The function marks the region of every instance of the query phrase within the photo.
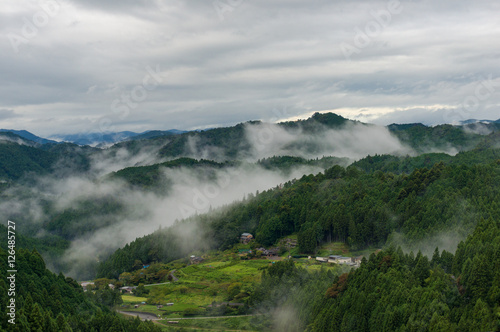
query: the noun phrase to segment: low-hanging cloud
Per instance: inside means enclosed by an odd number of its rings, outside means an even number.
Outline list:
[[[258,124],[247,124],[246,129],[246,136],[252,147],[251,156],[254,160],[278,155],[289,155],[298,156],[309,159],[325,156],[345,157],[355,161],[368,155],[381,154],[405,155],[414,153],[411,149],[405,146],[384,127],[368,125],[357,123],[349,124],[339,129],[329,129],[318,125],[318,131],[313,133],[305,133],[301,128],[291,129],[286,129],[281,125],[262,123]]]
[[[91,211],[76,221],[68,220],[64,228],[72,234],[71,245],[62,258],[52,261],[47,257],[49,266],[56,270],[60,270],[74,277],[90,277],[89,273],[97,261],[136,238],[153,232],[159,228],[171,226],[176,220],[180,220],[210,211],[244,199],[247,195],[270,188],[303,175],[323,171],[320,167],[299,166],[286,173],[276,170],[266,170],[254,163],[242,162],[236,166],[196,168],[160,168],[160,178],[158,184],[164,183],[169,189],[161,193],[137,188],[118,178],[106,176],[109,172],[129,166],[149,164],[158,161],[157,154],[158,147],[143,149],[134,153],[123,148],[95,153],[91,159],[91,168],[88,172],[62,177],[51,175],[40,177],[28,187],[19,184],[7,190],[0,205],[3,217],[15,220],[23,220],[25,230],[30,230],[32,236],[42,237],[50,233],[47,229],[53,219],[68,211],[72,216],[74,211]],[[111,207],[116,203],[120,209],[110,211],[96,208],[103,202],[109,202]]]

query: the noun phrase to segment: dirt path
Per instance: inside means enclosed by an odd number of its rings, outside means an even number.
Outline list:
[[[176,272],[176,270],[172,270],[169,275],[172,277],[172,281],[176,282],[176,281],[180,280],[174,275],[174,272]]]

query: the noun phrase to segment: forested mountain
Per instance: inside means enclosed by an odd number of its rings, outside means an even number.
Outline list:
[[[83,289],[76,281],[61,274],[57,275],[46,269],[44,261],[38,252],[21,249],[16,250],[16,270],[14,284],[18,286],[14,288],[15,295],[11,291],[11,280],[6,278],[12,275],[7,272],[7,252],[0,248],[0,277],[0,311],[5,314],[0,323],[0,331],[42,331],[46,332],[67,331],[131,331],[161,331],[151,322],[142,322],[138,319],[134,320],[125,320],[109,309],[114,305],[119,304],[120,298],[118,291],[112,290],[106,285],[95,292],[84,293]],[[13,311],[6,306],[12,305],[10,299],[15,299]],[[15,313],[13,317],[6,315],[9,311]],[[10,318],[15,324],[7,322]]]
[[[500,231],[498,221],[480,219],[472,234],[459,244],[455,254],[436,248],[432,256],[427,257],[420,252],[405,253],[399,248],[391,247],[365,258],[358,269],[336,276],[327,271],[311,272],[295,267],[292,261],[279,262],[263,272],[262,282],[251,295],[250,303],[261,308],[259,312],[279,315],[286,312],[291,319],[275,322],[275,326],[281,330],[300,331],[460,331],[498,331],[500,327],[499,305],[500,301],[500,256]]]
[[[483,140],[483,136],[490,133],[500,131],[500,126],[497,124],[473,124],[461,126],[455,126],[447,124],[430,127],[420,124],[406,124],[400,125],[394,124],[388,126],[388,129],[398,137],[403,142],[409,145],[418,152],[445,151],[452,151],[453,148],[457,152],[472,149]]]
[[[393,248],[372,256],[357,270],[336,278],[333,284],[319,301],[308,328],[312,331],[393,331],[399,330],[460,331],[497,331],[500,327],[499,313],[500,293],[499,247],[500,239],[499,223],[492,218],[481,219],[474,231],[465,241],[459,244],[455,255],[445,251],[441,252],[437,249],[431,259],[418,252],[417,255],[407,254]]]
[[[351,144],[348,139],[356,139],[360,137],[345,137],[346,133],[360,133],[365,128],[370,128],[374,126],[352,121],[332,113],[316,113],[309,119],[281,123],[274,125],[265,124],[258,121],[252,121],[231,127],[189,132],[175,131],[152,131],[136,137],[132,140],[118,143],[104,150],[68,143],[56,143],[33,136],[34,141],[6,132],[2,135],[11,135],[10,140],[23,140],[23,145],[30,145],[33,149],[23,148],[7,144],[0,153],[0,176],[6,180],[18,179],[31,173],[35,174],[60,172],[67,174],[77,174],[88,171],[92,159],[96,160],[119,156],[125,151],[130,157],[146,153],[151,157],[147,164],[162,162],[181,157],[201,158],[219,161],[239,160],[248,158],[280,156],[286,155],[302,157],[306,154],[315,154],[319,157],[331,155],[335,156],[337,147],[325,146],[325,139],[343,139],[342,144]],[[415,151],[407,150],[404,154],[436,152],[455,153],[472,149],[477,146],[493,147],[491,140],[500,130],[500,125],[494,123],[486,124],[470,124],[462,126],[444,125],[429,127],[419,124],[390,125],[387,129],[403,143]],[[343,134],[339,137],[324,136],[327,131],[335,132],[341,130]],[[261,156],[267,150],[271,151]],[[373,135],[381,133],[369,133]]]
[[[26,175],[32,173],[36,175],[49,173],[52,165],[56,162],[56,156],[49,152],[30,146],[16,143],[9,141],[0,142],[0,179],[5,181],[12,180],[17,180]]]
[[[194,185],[205,191],[205,185],[219,185],[228,177],[235,177],[223,191],[231,191],[235,180],[244,181],[248,173],[272,177],[273,185],[288,181],[290,177],[319,172],[334,165],[348,166],[354,160],[348,157],[322,156],[321,151],[335,152],[339,145],[330,150],[320,146],[339,140],[343,144],[359,138],[355,133],[376,127],[348,120],[332,113],[322,114],[317,113],[309,119],[270,125],[257,122],[250,122],[232,127],[122,142],[104,150],[67,143],[26,146],[10,142],[0,145],[0,176],[4,179],[2,198],[12,206],[17,206],[24,200],[29,213],[24,208],[6,210],[4,217],[24,221],[23,234],[30,237],[57,237],[54,252],[60,252],[65,242],[88,237],[98,230],[118,225],[125,219],[144,220],[151,218],[150,207],[140,208],[144,203],[133,197],[139,193],[146,198],[149,192],[164,198],[174,194],[171,189],[181,184],[185,191]],[[390,213],[401,215],[402,211],[397,198],[403,199],[406,191],[411,200],[411,191],[402,185],[406,176],[418,168],[436,169],[434,165],[442,161],[448,166],[457,165],[487,164],[497,159],[497,149],[500,145],[499,132],[490,126],[491,133],[482,135],[449,125],[434,127],[413,124],[389,126],[389,130],[417,150],[464,150],[455,156],[442,153],[433,153],[413,156],[393,155],[373,155],[357,161],[348,169],[336,169],[340,174],[335,188],[325,192],[323,197],[319,194],[327,182],[317,177],[304,178],[293,187],[293,193],[276,198],[267,192],[259,197],[261,207],[250,205],[250,217],[246,218],[238,229],[248,229],[256,233],[263,244],[270,244],[280,235],[298,232],[307,252],[314,251],[314,244],[329,239],[342,239],[355,248],[384,243],[390,233],[401,228]],[[335,216],[343,220],[338,226],[334,222],[327,233],[326,226],[337,210],[343,210],[344,216]],[[319,158],[304,158],[301,153],[314,150],[319,146]],[[327,214],[314,212],[314,206],[332,205]],[[371,196],[376,191],[388,191],[383,201]],[[326,196],[331,194],[342,197],[333,204]],[[82,189],[75,192],[74,181],[81,181]],[[304,199],[295,197],[295,191],[306,192]],[[72,200],[66,205],[59,203],[65,195]],[[188,201],[172,203],[183,208],[183,204],[197,205]],[[306,246],[304,235],[315,233]],[[171,220],[185,218],[186,214],[176,214]],[[334,180],[331,174],[333,169],[321,176]],[[378,180],[372,173],[376,171],[384,172]],[[231,243],[223,232],[221,243]],[[371,229],[377,229],[377,234],[366,238]],[[62,268],[60,259],[52,264]],[[306,186],[300,187],[308,179],[313,181]],[[417,176],[414,182],[427,179],[426,175],[421,179]],[[424,191],[415,191],[418,199]],[[174,196],[183,197],[184,193],[176,192]],[[320,136],[326,132],[334,136]],[[241,161],[252,155],[250,161]],[[258,166],[269,173],[260,172]],[[368,134],[380,135],[378,131]],[[45,255],[54,255],[42,250]],[[200,160],[206,156],[214,158]]]
[[[102,290],[102,298],[80,294],[69,278],[49,274],[38,251],[51,269],[87,279],[96,277],[117,278],[124,272],[132,272],[149,264],[172,262],[198,252],[233,248],[243,231],[255,235],[255,245],[270,247],[286,236],[297,236],[299,254],[315,255],[320,247],[333,241],[341,243],[353,251],[385,247],[384,251],[367,259],[358,270],[339,276],[323,271],[315,274],[295,267],[289,262],[265,270],[261,283],[248,291],[248,304],[271,308],[286,302],[300,307],[300,329],[319,330],[369,330],[381,326],[386,330],[495,330],[498,311],[498,247],[480,244],[496,240],[500,215],[500,132],[497,123],[428,127],[420,124],[392,125],[385,128],[349,120],[334,114],[316,114],[309,119],[275,124],[252,121],[231,127],[171,134],[153,132],[142,139],[124,141],[105,149],[66,143],[35,143],[9,132],[0,144],[1,219],[14,220],[20,225],[17,238],[21,261],[34,262],[26,271],[35,282],[22,292],[30,291],[32,303],[22,294],[23,328],[37,326],[40,315],[49,330],[59,323],[83,331],[102,324],[112,324],[134,332],[140,325],[119,320],[99,303],[114,298],[109,290]],[[36,295],[35,288],[54,294],[48,285],[61,283],[62,304],[77,303],[72,311],[68,308],[55,310],[52,295]],[[297,285],[285,301],[282,296],[292,284]],[[411,303],[413,297],[427,299]],[[442,249],[430,256],[435,247]],[[366,306],[359,303],[365,297]]]
[[[318,243],[335,240],[345,242],[352,248],[364,248],[368,246],[383,245],[394,232],[403,234],[409,244],[434,234],[452,229],[459,236],[465,237],[474,227],[479,218],[500,218],[498,203],[500,199],[500,150],[485,150],[481,163],[472,166],[469,162],[478,156],[476,151],[464,153],[435,164],[429,168],[417,168],[427,156],[400,160],[411,173],[396,174],[391,172],[373,171],[366,172],[353,165],[346,168],[335,166],[317,175],[304,176],[299,180],[288,182],[281,187],[263,192],[243,203],[231,206],[210,216],[201,216],[195,220],[181,222],[171,229],[166,229],[137,240],[116,253],[100,266],[99,272],[101,276],[115,277],[120,273],[131,269],[135,259],[139,258],[144,263],[173,260],[196,248],[197,243],[202,247],[225,248],[235,243],[240,233],[248,231],[256,235],[256,240],[263,245],[272,245],[278,238],[298,232],[299,246],[304,253],[314,253]],[[176,249],[175,242],[179,240],[175,228],[198,228],[194,236],[200,237],[188,248]],[[429,158],[437,158],[442,155],[430,155]],[[203,238],[212,239],[208,244]],[[361,164],[370,163],[362,160]]]
[[[153,130],[144,132],[131,137],[128,139],[135,140],[150,139],[152,138],[164,136],[169,136],[182,134],[188,132],[186,131],[174,129],[170,129],[172,130],[161,131],[163,130]]]
[[[120,179],[125,181],[132,186],[138,188],[145,190],[151,190],[155,189],[161,191],[167,192],[173,181],[162,176],[162,169],[173,168],[178,168],[185,167],[196,171],[200,178],[207,180],[215,177],[215,170],[227,167],[234,166],[235,162],[218,163],[214,161],[201,159],[200,161],[190,158],[180,158],[162,163],[146,166],[128,167],[112,173],[110,175],[110,179]]]

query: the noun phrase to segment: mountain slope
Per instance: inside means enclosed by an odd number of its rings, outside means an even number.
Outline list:
[[[464,237],[474,226],[478,219],[493,216],[500,219],[500,211],[494,202],[500,201],[500,174],[499,151],[495,150],[487,155],[480,163],[473,165],[468,158],[461,157],[463,162],[447,166],[443,163],[434,164],[431,168],[414,169],[409,175],[377,172],[365,173],[353,165],[345,169],[339,166],[328,169],[323,174],[304,176],[299,180],[286,183],[283,187],[263,192],[246,202],[233,205],[229,208],[180,223],[171,229],[167,229],[139,239],[117,252],[99,267],[101,276],[127,271],[138,257],[144,262],[167,261],[181,257],[193,250],[209,247],[214,248],[225,248],[235,243],[242,232],[254,233],[257,243],[269,246],[283,236],[298,232],[299,249],[305,253],[313,253],[320,242],[341,241],[356,249],[383,245],[394,232],[402,233],[409,244],[418,242],[433,234],[452,229],[460,237]],[[182,243],[182,236],[176,233],[183,228],[190,229],[194,227],[198,230],[190,235],[192,240],[188,247],[177,247],[177,243]]]
[[[54,164],[57,158],[55,154],[33,147],[10,142],[0,143],[0,179],[4,181],[17,180],[29,173],[40,175],[49,173],[52,165]]]
[[[419,252],[416,256],[412,253],[404,254],[401,249],[391,248],[376,255],[372,254],[358,269],[337,277],[323,296],[316,298],[316,304],[308,331],[367,331],[375,327],[379,330],[393,331],[406,330],[455,331],[497,331],[500,326],[498,311],[498,304],[500,300],[500,270],[496,268],[500,263],[498,254],[500,239],[498,222],[483,219],[478,224],[471,236],[459,244],[455,255],[445,251],[441,252],[436,248],[431,260]]]
[[[132,332],[145,331],[157,332],[161,330],[151,322],[144,322],[122,319],[115,313],[110,311],[111,306],[122,303],[119,292],[104,288],[91,292],[84,293],[83,289],[76,281],[61,274],[57,275],[46,269],[45,263],[38,252],[21,249],[16,250],[16,267],[18,271],[15,274],[15,295],[11,295],[8,284],[3,281],[12,281],[6,277],[14,275],[6,271],[12,269],[7,267],[7,251],[0,248],[0,257],[1,275],[0,292],[4,295],[0,296],[0,310],[5,314],[14,311],[14,317],[8,315],[0,321],[0,329],[7,331],[92,331],[100,330],[113,331],[128,331]],[[15,299],[13,311],[6,306],[11,305],[10,299]],[[14,324],[7,321],[11,319]]]

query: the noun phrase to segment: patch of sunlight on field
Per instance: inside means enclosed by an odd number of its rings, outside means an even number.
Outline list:
[[[138,297],[131,295],[122,295],[122,299],[124,303],[133,303],[138,302],[138,303],[142,302],[146,302],[147,300],[147,298],[145,297]]]

